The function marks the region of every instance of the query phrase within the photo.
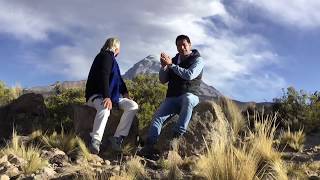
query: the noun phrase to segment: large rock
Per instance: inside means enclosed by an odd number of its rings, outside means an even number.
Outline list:
[[[222,136],[226,136],[226,132],[230,131],[230,127],[226,118],[219,105],[212,101],[203,101],[198,104],[194,109],[191,121],[190,121],[187,132],[185,133],[183,137],[179,139],[178,146],[179,154],[183,156],[188,156],[197,155],[203,153],[206,147],[206,143],[209,144],[213,141],[217,140]],[[161,152],[166,152],[172,148],[171,140],[173,127],[178,120],[178,116],[175,116],[171,119],[167,120],[167,123],[163,126],[159,140],[156,146]],[[145,140],[147,130],[142,134]],[[229,137],[222,137],[227,139]]]
[[[96,110],[95,109],[85,105],[71,105],[70,107],[70,111],[71,119],[73,120],[75,132],[87,142],[89,142],[90,138],[89,134],[92,130],[94,120],[96,112]],[[121,116],[123,112],[118,109],[114,108],[111,110],[111,114],[108,119],[103,138],[102,143],[102,148],[108,147],[108,143],[109,143],[107,139],[109,136],[113,136],[119,123]],[[138,119],[135,117],[132,124],[128,137],[126,138],[124,144],[129,143],[134,146],[136,145],[137,138],[139,133],[139,128]]]
[[[11,103],[1,108],[0,109],[0,139],[7,139],[12,135],[13,127],[19,135],[26,135],[31,133],[36,128],[36,126],[40,124],[47,119],[48,112],[43,99],[42,95],[32,93],[28,94],[24,94],[15,100]]]

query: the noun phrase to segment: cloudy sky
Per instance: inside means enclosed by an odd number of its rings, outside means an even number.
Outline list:
[[[129,1],[119,0],[115,1],[97,0],[93,1],[81,0],[57,0],[53,1],[37,0],[20,1],[16,0],[0,0],[0,79],[10,86],[19,84],[23,87],[31,87],[51,84],[57,81],[86,79],[92,61],[106,39],[112,35],[121,38],[121,53],[118,60],[123,73],[135,63],[151,54],[156,55],[163,51],[174,57],[176,50],[174,41],[178,34],[189,34],[194,48],[198,49],[205,60],[204,81],[218,89],[222,93],[232,98],[243,101],[271,101],[275,97],[281,96],[283,88],[291,86],[313,92],[320,89],[319,76],[320,61],[318,60],[320,53],[320,0],[314,0],[281,0],[174,0],[139,0]]]

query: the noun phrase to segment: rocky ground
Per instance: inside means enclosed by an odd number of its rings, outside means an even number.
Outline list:
[[[282,151],[282,158],[288,163],[293,165],[295,171],[303,171],[300,173],[305,173],[309,179],[320,179],[320,132],[314,132],[306,136],[306,142],[304,143],[304,147],[302,151],[300,152],[293,151],[293,150],[289,148],[285,148],[283,149],[279,148],[279,151]]]
[[[128,167],[127,161],[134,159],[134,155],[117,154],[113,154],[113,158],[110,158],[110,150],[102,153],[99,155],[92,155],[90,160],[87,160],[82,157],[75,158],[67,155],[62,151],[55,148],[44,150],[42,150],[42,156],[50,162],[46,167],[31,174],[24,174],[22,165],[27,162],[14,154],[9,154],[0,158],[0,180],[13,179],[35,179],[39,180],[48,179],[62,180],[67,179],[96,179],[98,176],[100,179],[109,178],[120,178]],[[292,170],[296,173],[305,173],[309,179],[320,179],[320,147],[318,143],[319,132],[306,137],[308,139],[302,152],[295,152],[288,150],[283,151],[283,159],[288,163],[293,163],[296,167]],[[165,152],[160,160],[156,161],[136,157],[142,163],[146,173],[146,179],[168,179],[169,168],[165,161],[168,160],[168,156],[169,152]],[[200,157],[196,155],[184,157],[179,165],[178,179],[204,179],[196,175],[193,170],[194,164]]]
[[[122,154],[118,154],[111,152],[107,141],[103,141],[102,152],[98,155],[81,155],[74,153],[66,153],[59,149],[51,147],[42,148],[40,153],[42,158],[46,160],[46,165],[42,168],[26,175],[26,168],[35,166],[26,160],[13,153],[7,153],[0,157],[0,180],[13,179],[104,179],[134,179],[133,174],[144,179],[205,179],[198,174],[195,164],[203,153],[206,152],[207,143],[215,143],[214,137],[219,137],[223,136],[221,127],[226,127],[224,131],[226,135],[231,135],[229,124],[221,109],[216,103],[209,101],[203,101],[195,108],[191,122],[187,133],[177,143],[180,146],[172,146],[170,139],[172,127],[177,120],[177,116],[166,124],[159,139],[158,148],[162,153],[162,157],[158,161],[154,161],[138,157],[135,154],[138,148],[136,143],[138,133],[143,138],[145,132],[138,132],[138,125],[134,124],[125,143],[131,145],[126,147],[126,151]],[[287,147],[274,147],[281,152],[282,159],[288,164],[288,173],[294,174],[301,173],[300,177],[307,179],[320,179],[320,131],[306,136],[303,150],[299,152],[294,151]],[[21,122],[20,127],[27,127],[25,128],[20,128],[18,134],[23,135],[31,132],[30,124],[33,124],[34,118],[38,121],[45,118],[46,112],[42,97],[35,95],[24,97],[10,105],[0,109],[0,119],[1,131],[3,138],[10,135],[5,133],[13,132],[10,126],[5,126],[11,121]],[[85,140],[91,128],[94,115],[94,111],[88,107],[82,106],[72,106],[69,111],[74,122],[74,127],[77,133]],[[120,113],[115,111],[108,122],[106,129],[111,131],[115,129]],[[21,141],[26,143],[30,141],[31,136],[21,136]],[[109,132],[106,132],[105,138],[113,134]],[[2,145],[1,149],[6,148]]]

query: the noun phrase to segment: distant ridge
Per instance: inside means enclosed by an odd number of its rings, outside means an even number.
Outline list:
[[[128,79],[132,79],[138,75],[145,74],[158,74],[160,67],[160,63],[155,55],[149,55],[135,64],[129,69],[125,73],[122,78]],[[23,93],[28,93],[32,92],[36,93],[41,94],[46,97],[55,93],[58,87],[63,89],[76,88],[84,88],[87,80],[81,80],[79,81],[64,81],[62,82],[58,81],[51,85],[45,86],[38,86],[23,90]],[[200,86],[200,90],[197,94],[201,100],[212,100],[216,101],[220,97],[224,95],[213,87],[209,85],[204,82],[202,82]],[[244,102],[233,100],[241,109],[245,109],[249,106],[262,106],[269,107],[273,104],[269,102],[254,103],[256,102]]]
[[[161,66],[159,60],[155,58],[157,57],[154,55],[150,55],[135,64],[122,76],[127,79],[132,79],[138,75],[143,74],[158,74],[160,67]],[[218,90],[213,87],[206,84],[207,83],[202,82],[200,86],[200,90],[198,93],[198,95],[206,98],[217,98],[223,95],[218,91]]]

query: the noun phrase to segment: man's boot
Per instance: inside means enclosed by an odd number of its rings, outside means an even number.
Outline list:
[[[109,137],[108,140],[110,141],[112,149],[117,152],[122,152],[122,147],[123,137]]]
[[[89,144],[89,149],[92,154],[99,154],[101,142],[98,140],[93,138],[91,141],[90,146]]]

